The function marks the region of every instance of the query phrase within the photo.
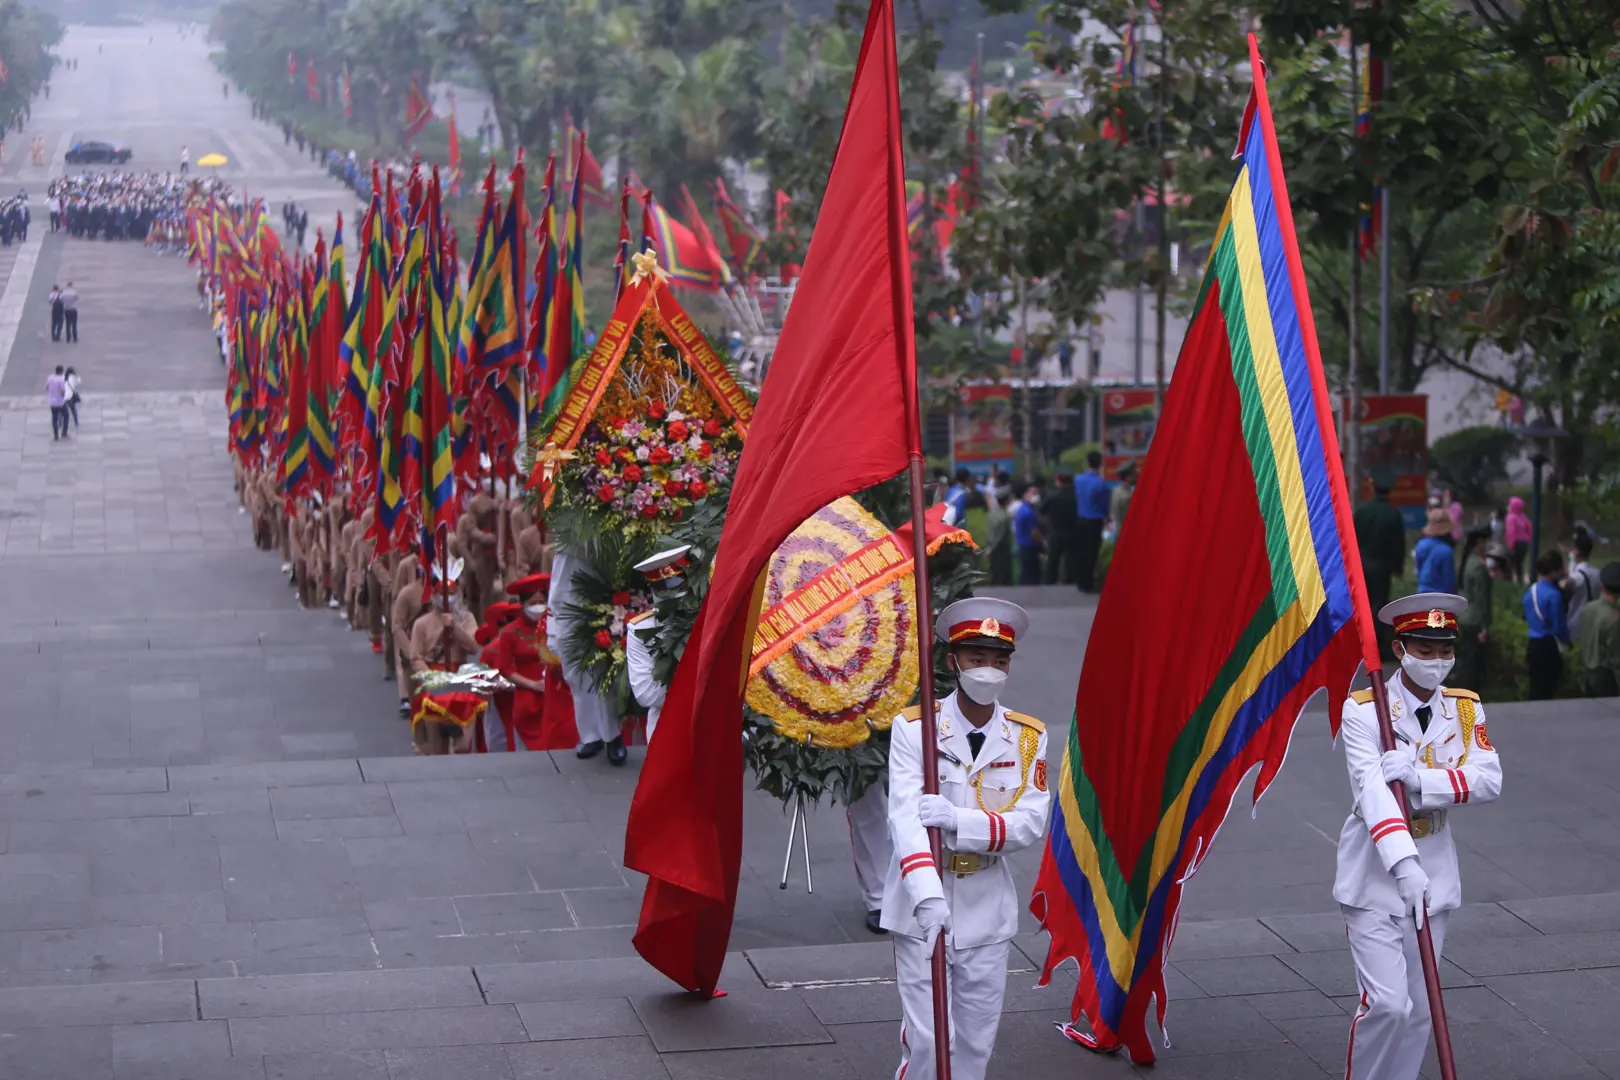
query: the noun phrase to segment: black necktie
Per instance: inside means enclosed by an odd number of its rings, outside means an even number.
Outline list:
[[[1426,733],[1430,721],[1432,710],[1430,705],[1423,705],[1416,708],[1415,712],[1422,732]]]
[[[977,730],[968,732],[967,736],[974,760],[978,757],[986,738],[984,732]]]

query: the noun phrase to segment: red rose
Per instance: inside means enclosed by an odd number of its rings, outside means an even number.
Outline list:
[[[698,458],[705,460],[711,457],[713,452],[712,446],[706,441],[701,443],[697,451]]]
[[[610,631],[606,629],[601,629],[596,632],[594,639],[597,647],[604,650],[611,649],[614,643],[613,637]]]
[[[616,494],[615,488],[610,484],[603,484],[596,492],[597,498],[604,503],[608,503],[612,502]]]
[[[622,463],[634,463],[636,459],[633,451],[626,447],[621,447],[616,452],[617,459]]]
[[[662,419],[666,414],[666,409],[662,402],[655,401],[651,401],[647,408],[647,415],[653,419]]]
[[[650,451],[648,459],[649,463],[655,465],[667,465],[673,460],[671,454],[666,448],[659,446]]]
[[[612,462],[612,457],[608,450],[604,449],[598,449],[594,456],[595,463],[599,466],[605,468],[610,466]]]
[[[663,489],[665,494],[674,497],[682,495],[685,489],[685,485],[678,481],[674,480],[664,482]]]
[[[703,480],[693,480],[687,487],[688,494],[694,499],[700,499],[705,497],[709,492],[709,486]]]
[[[670,423],[667,428],[667,432],[668,438],[672,441],[684,441],[691,432],[685,422],[676,420]]]
[[[704,423],[702,431],[704,435],[711,438],[719,436],[722,432],[722,425],[718,419],[709,419]]]
[[[623,478],[626,483],[633,484],[640,482],[643,477],[643,471],[639,465],[629,465],[623,471]]]
[[[653,504],[648,504],[643,507],[641,511],[641,516],[649,519],[657,517],[659,512],[657,506]]]
[[[621,607],[628,606],[631,600],[631,594],[627,591],[617,591],[612,594],[611,601],[613,605]]]

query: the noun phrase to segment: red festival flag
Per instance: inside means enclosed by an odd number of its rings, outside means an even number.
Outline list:
[[[306,62],[306,91],[308,100],[314,103],[320,103],[321,99],[318,76],[312,58]]]
[[[448,128],[448,191],[451,196],[459,196],[462,177],[462,158],[459,135],[457,130],[455,114],[454,99],[452,94],[450,112],[447,120]]]
[[[1297,719],[1310,698],[1323,689],[1333,730],[1358,664],[1379,662],[1328,393],[1258,50],[1249,36],[1254,88],[1242,126],[1237,177],[1216,228],[1200,293],[1086,647],[1073,725],[1053,792],[1053,817],[1030,907],[1051,937],[1041,984],[1068,958],[1078,963],[1078,983],[1065,1035],[1096,1050],[1125,1049],[1137,1064],[1154,1060],[1148,1009],[1163,1028],[1169,953],[1185,884],[1205,858],[1245,776],[1258,767],[1252,798],[1259,799],[1281,766]]]
[[[413,140],[418,137],[433,115],[431,103],[422,93],[417,77],[413,75],[410,82],[406,102],[405,131],[407,140]]]
[[[625,865],[649,876],[634,946],[650,963],[686,989],[712,995],[719,978],[734,913],[741,855],[744,770],[740,708],[745,673],[757,617],[757,582],[776,548],[804,521],[831,501],[898,474],[920,450],[909,258],[904,226],[904,172],[892,0],[872,0],[845,121],[822,205],[827,228],[816,231],[742,454],[714,564],[717,569],[668,692],[657,741],[651,744],[628,818]]]
[[[352,88],[350,68],[346,61],[343,72],[341,90],[344,118],[352,118]]]

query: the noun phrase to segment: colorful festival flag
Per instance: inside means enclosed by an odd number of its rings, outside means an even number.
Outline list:
[[[1030,908],[1052,936],[1041,983],[1068,958],[1080,967],[1071,1021],[1089,1020],[1090,1034],[1068,1025],[1068,1037],[1098,1050],[1124,1047],[1138,1064],[1154,1060],[1145,1015],[1154,998],[1161,1027],[1166,1009],[1165,971],[1184,884],[1207,855],[1244,774],[1257,765],[1256,800],[1280,769],[1297,718],[1308,700],[1324,688],[1333,730],[1358,663],[1377,664],[1376,648],[1326,386],[1258,48],[1249,36],[1254,87],[1242,126],[1238,175],[1219,223],[1195,310],[1090,635],[1064,762],[1057,772],[1052,824]]]
[[[900,473],[920,447],[910,270],[904,225],[904,173],[892,0],[873,0],[856,66],[847,113],[822,204],[823,227],[815,231],[802,277],[760,395],[737,470],[708,591],[670,685],[656,739],[652,741],[632,802],[626,836],[625,865],[649,876],[634,945],[648,962],[686,989],[712,996],[717,986],[731,928],[740,872],[744,778],[741,713],[743,678],[755,633],[756,584],[775,550],[801,523],[832,501]]]
[[[660,265],[666,273],[672,287],[717,291],[726,277],[722,262],[717,264],[694,231],[679,222],[648,193],[643,217],[644,233],[651,236],[657,251]]]
[[[404,129],[407,141],[413,141],[419,136],[433,116],[432,104],[422,92],[417,77],[412,75],[407,94]]]
[[[748,217],[746,213],[732,201],[722,180],[717,178],[714,182],[715,205],[732,252],[732,262],[741,274],[747,275],[764,247],[764,236]]]

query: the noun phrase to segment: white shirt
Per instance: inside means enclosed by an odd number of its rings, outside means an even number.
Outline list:
[[[627,678],[632,692],[639,704],[648,710],[646,733],[648,740],[652,738],[667,692],[667,687],[656,679],[654,672],[654,660],[650,646],[642,637],[642,632],[655,631],[659,626],[656,614],[649,612],[627,622],[625,647]]]
[[[1484,709],[1470,691],[1439,689],[1427,700],[1415,696],[1398,674],[1386,688],[1398,747],[1412,753],[1418,767],[1419,789],[1407,793],[1413,811],[1428,814],[1435,831],[1416,839],[1401,819],[1401,810],[1383,777],[1381,740],[1371,691],[1358,691],[1345,704],[1340,732],[1356,810],[1346,818],[1339,841],[1334,897],[1340,904],[1399,916],[1405,912],[1389,870],[1402,859],[1415,853],[1430,880],[1430,912],[1447,911],[1461,906],[1460,881],[1455,846],[1447,817],[1457,806],[1494,801],[1500,795],[1501,771],[1498,755],[1488,740]],[[1426,732],[1419,721],[1415,709],[1427,705],[1432,711]]]

